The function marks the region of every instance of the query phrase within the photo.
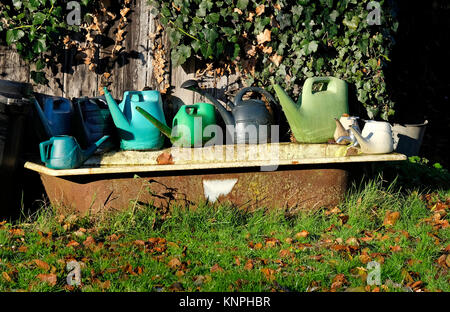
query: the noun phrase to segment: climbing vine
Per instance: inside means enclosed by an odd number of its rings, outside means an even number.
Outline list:
[[[123,49],[122,43],[125,38],[125,28],[127,24],[127,15],[130,10],[130,0],[121,0],[114,4],[109,1],[93,0],[85,0],[68,2],[63,0],[10,0],[0,2],[0,41],[5,41],[7,45],[12,47],[27,61],[34,64],[34,68],[30,73],[31,78],[35,83],[44,84],[48,83],[44,68],[62,64],[61,55],[74,50],[73,57],[88,65],[89,69],[103,75],[102,83],[107,84],[111,74],[107,71],[111,66],[108,61],[114,60]],[[107,63],[100,68],[99,55],[99,38],[106,36],[112,25],[116,25],[113,32],[115,37],[113,48],[105,56],[103,62]],[[79,23],[70,23],[70,14],[77,14],[80,18]],[[79,8],[80,12],[74,12]]]
[[[150,0],[155,14],[159,14],[161,22],[168,30],[172,49],[171,56],[174,65],[181,65],[194,56],[205,64],[217,68],[217,72],[240,72],[245,78],[246,84],[253,84],[270,87],[272,82],[279,83],[294,96],[299,96],[304,81],[307,77],[330,75],[338,77],[355,86],[357,99],[366,109],[369,118],[380,116],[386,120],[394,114],[393,103],[386,88],[384,80],[384,70],[390,61],[389,54],[394,43],[393,36],[399,24],[395,20],[395,12],[388,1],[350,0],[268,0],[264,1],[250,0],[184,0],[162,1]]]

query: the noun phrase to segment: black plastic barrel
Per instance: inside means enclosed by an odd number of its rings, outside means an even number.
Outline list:
[[[25,133],[27,120],[31,111],[31,103],[29,98],[32,93],[32,86],[29,84],[3,80],[0,80],[0,185],[0,198],[1,202],[0,207],[0,216],[12,216],[17,212],[21,205],[21,185],[23,178],[21,173],[23,166],[22,152],[27,139]]]

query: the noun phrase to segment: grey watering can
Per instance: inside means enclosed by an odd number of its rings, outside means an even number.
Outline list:
[[[225,107],[215,98],[210,94],[200,88],[196,80],[187,80],[180,87],[199,93],[204,96],[213,103],[225,122],[228,134],[232,138],[234,143],[240,144],[257,143],[266,143],[270,142],[271,134],[271,126],[274,122],[274,118],[265,105],[264,101],[256,99],[243,100],[243,96],[249,92],[255,92],[264,95],[272,105],[273,110],[279,118],[279,112],[277,103],[272,95],[264,89],[257,87],[247,87],[240,90],[233,101],[227,100],[227,105],[231,107],[231,112],[227,111]]]

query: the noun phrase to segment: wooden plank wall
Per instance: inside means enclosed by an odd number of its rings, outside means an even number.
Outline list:
[[[147,86],[153,89],[160,89],[153,74],[153,50],[154,38],[151,34],[155,33],[158,22],[150,12],[150,8],[146,0],[135,0],[127,17],[129,23],[126,28],[125,51],[121,53],[111,72],[111,84],[108,88],[115,98],[121,99],[124,91],[131,90],[141,90]],[[98,96],[103,77],[88,69],[88,65],[76,63],[73,53],[67,52],[64,57],[64,63],[59,65],[55,72],[50,69],[45,70],[50,82],[47,86],[35,85],[33,89],[37,92],[70,98],[84,96]],[[171,110],[176,111],[180,104],[190,104],[206,100],[190,91],[182,89],[179,87],[185,80],[194,78],[197,69],[195,61],[191,60],[187,64],[175,68],[170,65],[170,53],[167,34],[163,33],[163,39],[168,64],[166,82],[171,84],[168,100]],[[33,68],[20,59],[19,55],[9,48],[0,46],[0,79],[12,80],[31,83],[29,73]],[[203,85],[208,88],[216,95],[222,95],[230,90],[227,89],[228,84],[236,81],[237,77],[221,76],[223,77],[203,77]],[[110,52],[111,48],[102,47],[96,57],[103,57]],[[114,34],[110,33],[109,37],[114,38]]]

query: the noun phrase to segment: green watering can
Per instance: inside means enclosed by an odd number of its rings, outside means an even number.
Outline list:
[[[336,126],[335,118],[339,118],[344,113],[348,114],[348,90],[346,82],[340,79],[333,77],[314,77],[306,79],[304,84],[302,94],[296,104],[279,85],[274,85],[274,89],[276,93],[295,138],[298,143],[326,143],[328,140],[333,139]],[[321,91],[313,91],[313,86],[319,83],[324,83]]]
[[[207,127],[212,125],[216,126],[215,111],[214,105],[207,103],[197,103],[193,105],[183,105],[178,111],[173,120],[172,129],[162,123],[148,112],[139,106],[136,106],[136,110],[148,120],[165,135],[170,139],[171,143],[177,146],[188,147],[193,147],[201,146],[215,137],[216,129],[212,128],[206,129]]]

